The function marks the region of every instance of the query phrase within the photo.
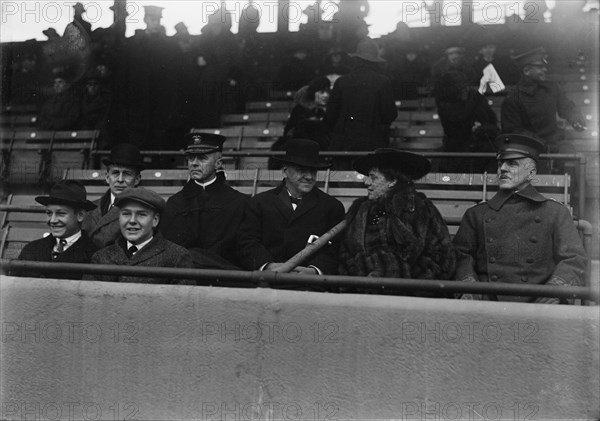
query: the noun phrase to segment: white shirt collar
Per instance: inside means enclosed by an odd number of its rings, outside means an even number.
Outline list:
[[[136,253],[138,252],[150,242],[153,238],[153,236],[147,240],[139,244],[135,245],[138,248],[137,249]],[[130,247],[134,246],[134,244],[133,244],[128,241],[127,242],[127,249],[131,248]]]
[[[195,183],[200,186],[204,188],[204,189],[208,186],[212,184],[217,180],[216,174],[213,179],[205,183],[202,183],[198,181],[194,180]]]
[[[80,229],[77,233],[69,237],[65,238],[55,238],[55,247],[59,247],[58,246],[61,240],[65,239],[66,243],[63,248],[63,251],[66,250],[77,241],[81,238],[82,234],[81,230]]]

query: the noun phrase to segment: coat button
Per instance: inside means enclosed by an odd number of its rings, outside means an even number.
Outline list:
[[[490,257],[489,260],[490,263],[495,263],[496,260],[495,257]]]
[[[536,216],[534,219],[534,220],[536,223],[540,223],[541,222],[541,218],[540,216]]]
[[[526,261],[528,263],[534,263],[535,260],[532,258],[527,258]]]
[[[536,236],[532,236],[531,238],[530,236],[530,240],[532,243],[536,243],[538,242],[538,238]]]
[[[496,275],[492,275],[490,278],[490,279],[492,282],[496,282],[498,280],[498,276]]]
[[[489,243],[493,243],[494,241],[494,239],[492,238],[488,238],[487,241]]]

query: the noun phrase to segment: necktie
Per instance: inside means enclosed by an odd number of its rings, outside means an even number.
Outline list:
[[[53,251],[52,253],[52,257],[53,259],[57,259],[60,253],[64,252],[64,249],[67,243],[68,242],[64,239],[60,239],[59,242],[56,247],[56,251]]]
[[[290,196],[290,200],[292,204],[299,205],[302,199],[300,198],[296,198],[292,196]]]
[[[138,251],[138,249],[137,247],[133,245],[134,246],[129,247],[126,252],[127,257],[130,258]]]

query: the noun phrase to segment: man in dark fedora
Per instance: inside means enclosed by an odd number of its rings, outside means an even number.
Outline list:
[[[577,132],[585,129],[584,120],[580,110],[566,95],[556,82],[548,80],[546,73],[548,69],[547,55],[544,47],[540,47],[512,57],[519,68],[521,75],[517,85],[510,89],[501,107],[501,124],[503,133],[511,133],[518,129],[524,129],[534,133],[545,141],[546,147],[543,152],[552,153],[569,153],[574,152],[572,145],[565,142],[565,131],[557,125],[557,115],[567,120]]]
[[[464,216],[454,240],[457,256],[456,280],[472,282],[499,282],[520,284],[571,285],[582,285],[586,263],[585,252],[569,211],[565,206],[542,195],[532,185],[537,172],[537,161],[545,146],[543,141],[530,132],[500,135],[496,139],[499,191],[492,199],[469,209]],[[538,298],[510,296],[483,296],[470,294],[463,297],[499,301],[516,301],[554,304],[561,302],[556,298]]]
[[[99,200],[95,201],[97,208],[86,214],[82,227],[88,234],[94,243],[101,248],[113,243],[121,235],[118,222],[119,212],[114,205],[116,196],[128,188],[133,188],[138,186],[141,180],[141,172],[144,168],[140,151],[136,145],[129,143],[120,143],[113,147],[109,158],[103,160],[106,170],[105,178],[109,188]]]
[[[341,221],[344,217],[344,208],[341,202],[316,188],[317,171],[330,165],[319,159],[319,148],[316,142],[306,139],[293,139],[288,142],[285,156],[281,160],[283,164],[282,171],[284,179],[278,187],[259,194],[249,200],[244,219],[237,236],[240,261],[243,267],[248,270],[269,270],[276,271],[285,262],[305,247],[314,236],[321,236]],[[337,248],[335,243],[324,247],[301,266],[296,267],[294,271],[311,274],[329,274],[337,272]]]
[[[378,48],[374,41],[366,36],[358,45],[356,52],[350,55],[355,61],[353,69],[347,74],[342,76],[335,82],[327,108],[324,120],[332,132],[332,141],[331,150],[371,150],[389,145],[389,126],[395,120],[397,113],[390,79],[380,70],[380,65],[386,61],[379,57]],[[348,170],[352,163],[348,161]]]
[[[49,196],[39,196],[34,199],[46,207],[47,223],[51,230],[50,234],[44,238],[33,241],[25,246],[17,259],[22,260],[42,262],[73,263],[89,263],[93,254],[98,249],[81,228],[85,213],[95,208],[94,204],[86,199],[86,189],[80,182],[71,180],[62,180],[51,188]],[[81,275],[65,273],[48,274],[48,277],[63,279],[81,279]],[[24,271],[16,274],[20,276],[39,277],[46,277],[42,272]]]
[[[119,209],[119,223],[121,235],[115,243],[100,250],[92,256],[91,263],[122,266],[141,266],[187,268],[192,268],[192,260],[188,250],[165,239],[157,229],[161,216],[164,212],[166,202],[157,193],[139,186],[139,188],[128,188],[117,197],[115,204]],[[94,279],[107,282],[130,282],[159,284],[184,283],[192,283],[168,278],[157,278],[136,276],[96,275],[88,276],[84,279]]]
[[[236,263],[235,238],[244,213],[247,197],[227,184],[223,171],[219,171],[222,165],[222,150],[225,136],[208,133],[197,133],[185,135],[187,145],[185,152],[190,179],[183,188],[167,201],[166,209],[159,229],[167,239],[190,250],[196,267],[210,268],[233,269]]]

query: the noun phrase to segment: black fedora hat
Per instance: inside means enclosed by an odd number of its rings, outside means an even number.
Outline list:
[[[46,206],[53,204],[60,204],[87,211],[95,209],[97,206],[86,198],[86,190],[83,184],[78,181],[72,180],[61,180],[52,187],[48,196],[39,196],[35,198],[36,202]]]
[[[353,166],[356,171],[362,174],[367,175],[372,168],[393,168],[401,171],[410,178],[416,180],[426,175],[431,169],[431,164],[429,160],[423,156],[415,153],[389,148],[380,148],[371,153],[358,159],[354,162]]]
[[[286,152],[285,156],[281,158],[276,157],[274,158],[284,163],[310,168],[323,169],[330,167],[331,164],[319,159],[319,144],[313,140],[297,138],[299,139],[290,139],[286,145]]]
[[[110,158],[106,158],[102,161],[105,166],[116,165],[134,168],[140,171],[145,168],[139,148],[135,145],[130,143],[118,143],[111,150]]]

